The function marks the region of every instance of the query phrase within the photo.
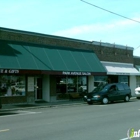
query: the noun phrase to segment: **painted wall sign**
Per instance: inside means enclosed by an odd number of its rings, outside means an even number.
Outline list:
[[[62,74],[65,75],[91,75],[91,73],[89,72],[67,72],[63,71]]]
[[[6,73],[11,74],[19,73],[19,70],[9,69],[0,69],[0,73],[3,73],[8,74]]]

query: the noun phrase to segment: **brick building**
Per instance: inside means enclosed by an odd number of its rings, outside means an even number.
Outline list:
[[[14,30],[12,29],[0,28],[0,85],[2,104],[13,103],[20,103],[26,102],[30,103],[39,100],[44,100],[50,102],[57,100],[68,99],[71,97],[78,96],[83,92],[88,92],[94,89],[99,83],[108,81],[112,82],[123,82],[129,85],[133,91],[136,86],[136,78],[140,74],[138,70],[133,66],[134,62],[133,53],[133,48],[119,45],[99,42],[93,42],[62,37],[42,34],[24,31]]]

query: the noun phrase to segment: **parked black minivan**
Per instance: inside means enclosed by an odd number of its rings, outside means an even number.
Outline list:
[[[107,103],[119,100],[123,100],[127,102],[128,102],[131,96],[131,91],[130,87],[126,84],[120,83],[110,83],[112,84],[108,84],[102,85],[98,87],[91,92],[89,93],[85,96],[84,95],[84,100],[89,104],[93,104],[95,102],[100,102],[104,104],[108,104]]]

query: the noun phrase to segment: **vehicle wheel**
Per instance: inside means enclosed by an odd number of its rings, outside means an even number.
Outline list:
[[[104,104],[108,104],[109,102],[108,98],[106,97],[105,96],[102,100],[103,105]]]
[[[130,98],[128,97],[130,96],[126,95],[124,101],[127,102],[128,102]]]
[[[140,99],[140,97],[137,97],[137,99]]]
[[[92,102],[86,102],[90,105],[92,105],[94,103]]]

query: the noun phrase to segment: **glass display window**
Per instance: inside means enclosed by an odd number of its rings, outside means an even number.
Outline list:
[[[85,76],[79,76],[78,79],[78,92],[87,92],[87,77]]]
[[[25,89],[26,89],[25,86],[25,76],[15,76],[11,75],[13,76],[7,75],[0,75],[0,92],[1,96],[25,96],[25,92],[26,94]]]
[[[123,83],[128,85],[129,83],[129,79],[127,75],[119,75],[118,77],[118,81],[119,83]]]
[[[102,84],[104,84],[108,82],[108,77],[106,76],[94,76],[94,90],[96,88]]]
[[[69,98],[69,95],[77,97],[79,96],[79,93],[83,93],[87,91],[87,77],[85,76],[75,76],[69,75],[67,76],[56,76],[56,91],[58,99],[65,99]]]
[[[67,85],[66,76],[56,76],[56,93],[66,93],[67,92],[66,89]]]
[[[78,77],[76,76],[68,76],[67,79],[67,93],[76,92],[78,91]]]

